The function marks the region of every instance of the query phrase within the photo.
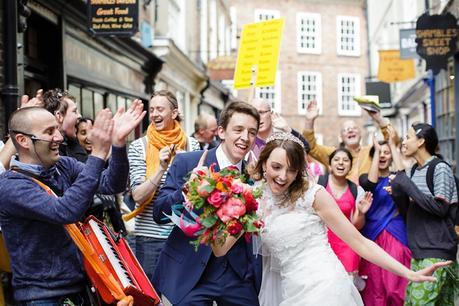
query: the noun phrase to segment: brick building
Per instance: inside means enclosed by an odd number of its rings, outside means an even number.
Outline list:
[[[353,96],[365,93],[365,79],[368,75],[367,26],[365,10],[365,1],[359,0],[340,1],[336,0],[293,0],[289,1],[261,0],[246,1],[242,0],[229,0],[229,4],[235,33],[240,34],[243,24],[263,20],[282,17],[286,19],[280,54],[276,86],[256,89],[256,95],[270,101],[275,109],[291,122],[292,128],[303,129],[302,116],[310,99],[316,99],[322,111],[316,123],[316,129],[318,140],[331,145],[338,144],[339,124],[349,118],[354,119],[363,125],[370,119],[352,100]],[[242,97],[247,95],[246,91],[240,90],[237,94]]]

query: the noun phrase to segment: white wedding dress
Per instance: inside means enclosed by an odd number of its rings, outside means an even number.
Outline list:
[[[340,306],[363,305],[361,298],[351,279],[329,245],[327,235],[327,228],[312,206],[317,191],[324,187],[314,184],[304,195],[293,204],[287,207],[279,205],[279,198],[271,194],[268,185],[264,186],[264,195],[260,202],[260,213],[264,219],[265,225],[261,235],[261,251],[263,258],[263,275],[261,289],[259,296],[261,306],[288,306],[321,305]]]

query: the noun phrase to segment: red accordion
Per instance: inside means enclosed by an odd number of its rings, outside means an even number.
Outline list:
[[[85,222],[80,224],[79,227],[85,238],[89,243],[96,254],[86,254],[83,251],[85,269],[93,285],[96,289],[105,303],[111,304],[117,301],[116,293],[107,285],[107,279],[115,279],[121,288],[125,295],[131,295],[134,299],[134,305],[139,306],[156,305],[160,303],[160,299],[131,250],[124,238],[116,236],[101,222],[91,215]],[[94,258],[97,257],[97,261],[106,267],[101,267],[102,273],[94,268],[88,261],[88,257]]]

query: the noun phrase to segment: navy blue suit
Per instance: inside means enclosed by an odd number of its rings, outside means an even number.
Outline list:
[[[175,227],[166,242],[160,257],[153,279],[153,285],[161,292],[175,305],[212,305],[212,300],[216,300],[219,305],[258,305],[257,293],[261,284],[261,272],[260,257],[256,259],[252,251],[252,244],[247,242],[241,237],[226,255],[218,258],[213,256],[211,248],[207,246],[199,246],[197,253],[190,243],[191,239],[183,233],[180,228]],[[160,191],[154,203],[154,220],[158,223],[165,223],[169,222],[164,213],[170,215],[172,205],[183,202],[182,188],[185,182],[184,178],[198,163],[204,151],[199,151],[178,154],[169,169],[166,181]],[[218,165],[215,170],[219,170],[216,154],[216,148],[209,150],[204,165],[209,166],[214,163]]]

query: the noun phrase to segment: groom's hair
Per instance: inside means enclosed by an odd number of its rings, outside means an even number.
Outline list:
[[[241,101],[234,101],[226,105],[226,106],[222,111],[219,120],[219,126],[226,130],[229,122],[234,113],[242,113],[253,117],[257,122],[257,131],[259,126],[260,120],[260,116],[256,108],[249,104],[245,102]]]

